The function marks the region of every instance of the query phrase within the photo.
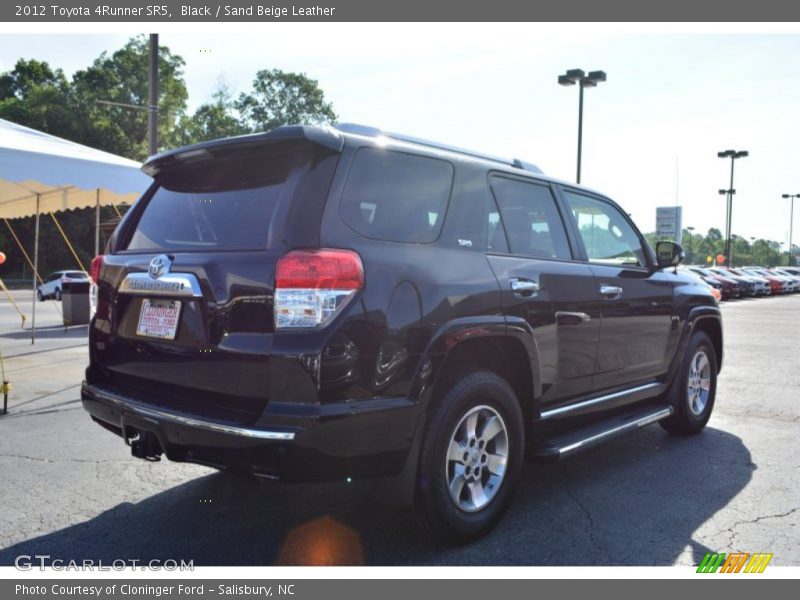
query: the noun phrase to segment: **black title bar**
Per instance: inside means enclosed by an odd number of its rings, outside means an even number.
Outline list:
[[[370,22],[412,21],[423,22],[501,22],[505,21],[554,22],[781,22],[800,20],[800,3],[783,0],[761,0],[757,2],[737,0],[673,0],[666,2],[635,0],[330,0],[266,0],[262,3],[250,0],[205,1],[195,0],[98,0],[46,0],[38,2],[13,0],[0,4],[0,20],[7,22],[269,22],[291,21]]]

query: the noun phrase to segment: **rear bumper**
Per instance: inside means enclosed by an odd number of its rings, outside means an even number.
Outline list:
[[[114,390],[84,382],[81,393],[83,406],[96,422],[126,440],[143,435],[154,435],[163,454],[172,461],[197,463],[223,469],[230,468],[285,481],[328,481],[349,478],[385,477],[398,474],[404,468],[416,429],[417,407],[405,399],[384,399],[343,413],[339,405],[305,407],[289,420],[285,408],[281,410],[280,425],[270,425],[267,414],[255,424],[245,426],[169,410],[161,403],[157,406]]]

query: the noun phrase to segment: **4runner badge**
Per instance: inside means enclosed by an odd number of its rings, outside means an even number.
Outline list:
[[[159,255],[152,259],[149,266],[148,273],[151,278],[157,279],[169,271],[170,261],[166,255]]]

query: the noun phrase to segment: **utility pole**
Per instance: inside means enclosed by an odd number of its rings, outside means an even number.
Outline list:
[[[158,98],[159,94],[158,85],[158,34],[150,34],[150,61],[149,102],[148,111],[149,153],[151,156],[157,154],[158,142],[157,128],[158,118]]]

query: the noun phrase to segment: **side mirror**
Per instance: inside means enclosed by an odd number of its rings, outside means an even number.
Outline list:
[[[685,258],[685,253],[682,247],[678,243],[667,241],[661,241],[656,244],[656,248],[657,264],[659,268],[677,267]]]

